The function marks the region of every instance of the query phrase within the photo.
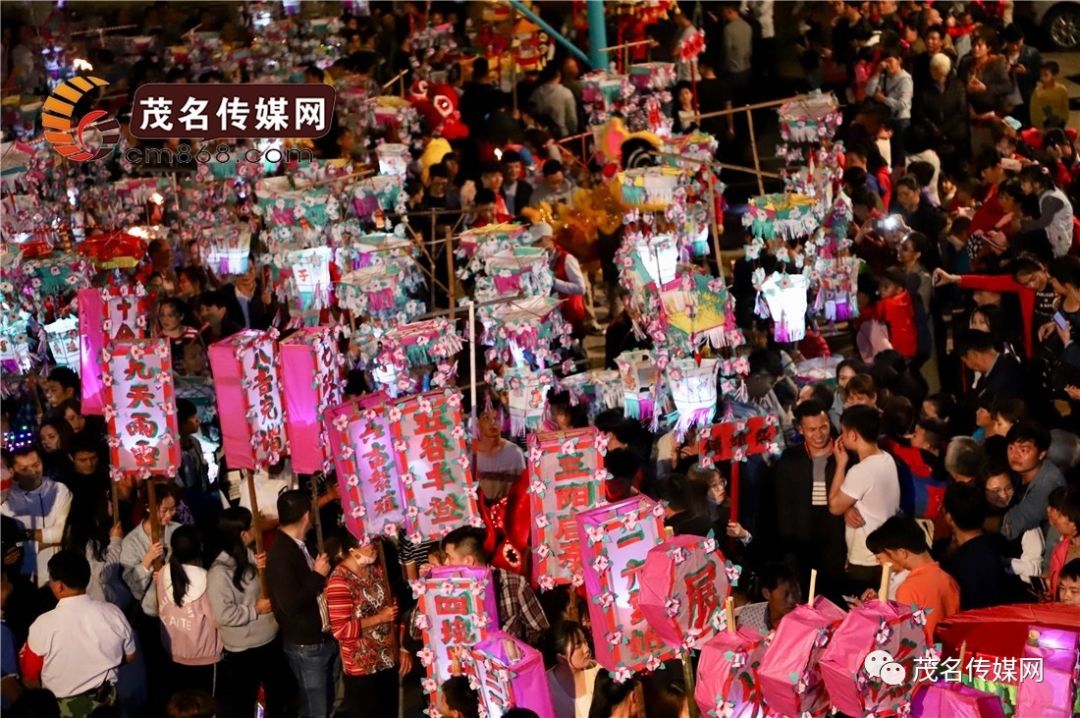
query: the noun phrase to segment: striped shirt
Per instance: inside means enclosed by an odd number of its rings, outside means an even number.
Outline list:
[[[812,457],[813,469],[812,506],[828,506],[828,495],[826,477],[826,466],[829,459],[829,455],[817,457]]]

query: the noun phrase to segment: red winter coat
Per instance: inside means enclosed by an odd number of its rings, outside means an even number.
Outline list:
[[[915,323],[914,307],[911,296],[907,290],[903,290],[889,298],[883,298],[867,311],[866,317],[881,320],[888,326],[890,341],[894,349],[907,359],[914,358],[918,352],[918,335]]]

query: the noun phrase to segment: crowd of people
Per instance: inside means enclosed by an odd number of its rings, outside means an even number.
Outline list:
[[[798,267],[799,246],[735,262],[732,291],[747,343],[746,400],[720,395],[716,415],[779,417],[783,453],[743,463],[737,507],[731,507],[730,464],[702,462],[700,436],[652,431],[617,408],[590,417],[567,393],[551,393],[544,429],[594,427],[607,436],[605,497],[609,502],[640,494],[664,502],[665,523],[675,534],[714,535],[745,577],[735,590],[738,624],[771,632],[806,595],[812,570],[820,593],[844,607],[877,598],[883,563],[893,566],[888,598],[925,610],[928,643],[939,623],[962,610],[1041,601],[1080,608],[1080,354],[1080,226],[1073,214],[1080,191],[1080,161],[1059,64],[1044,59],[1006,15],[1012,3],[880,2],[803,3],[798,56],[809,89],[833,90],[844,104],[838,188],[851,200],[850,248],[860,260],[858,318],[838,327],[809,320],[805,340],[777,344],[767,321],[754,317],[753,270]],[[592,659],[590,618],[583,589],[537,590],[524,561],[509,562],[492,548],[510,545],[528,476],[523,439],[508,436],[506,398],[493,391],[476,409],[475,478],[486,515],[504,517],[482,529],[462,526],[435,543],[380,538],[363,544],[345,528],[334,476],[312,488],[283,461],[258,474],[260,521],[255,522],[244,477],[206,447],[217,433],[207,347],[244,329],[291,329],[289,310],[254,257],[243,274],[219,275],[186,246],[156,238],[143,262],[153,295],[151,335],[168,338],[173,354],[182,464],[173,481],[111,480],[106,422],[82,411],[79,374],[59,366],[5,394],[2,525],[2,706],[14,716],[255,716],[396,716],[420,696],[422,641],[411,620],[417,603],[407,585],[438,565],[492,567],[501,630],[543,651],[554,712],[560,718],[636,717],[646,704],[650,718],[685,715],[691,696],[678,668],[618,683]],[[484,57],[446,72],[469,132],[431,164],[417,163],[405,186],[424,235],[524,218],[530,208],[574,202],[574,190],[600,182],[601,167],[559,140],[587,129],[579,60],[559,50],[540,72],[524,72],[512,94],[497,87]],[[697,120],[697,114],[754,98],[761,80],[778,78],[773,1],[703,4],[707,48],[675,89],[668,111],[676,131],[704,130],[739,144],[742,128]],[[548,250],[563,315],[573,327],[575,357],[585,365],[590,334],[603,334],[606,368],[625,350],[646,347],[614,278],[618,231],[583,253],[537,219],[531,229],[536,246]],[[308,81],[332,81],[338,69],[385,83],[411,64],[407,41],[415,27],[450,23],[460,46],[467,45],[464,10],[408,2],[343,16],[348,54],[328,69],[310,67]],[[465,677],[457,674],[438,688],[437,711],[447,718],[478,718],[478,696]],[[695,20],[689,6],[663,23],[636,29],[671,57]],[[339,126],[313,148],[322,159],[364,163],[364,139]],[[35,83],[31,36],[5,44],[5,78],[17,83]],[[583,44],[587,32],[560,3],[537,3],[547,21]],[[135,87],[155,76],[154,66],[111,67],[103,54],[99,70]],[[805,381],[798,363],[844,354],[828,379]],[[348,400],[371,391],[372,376],[352,368],[343,391]],[[172,81],[219,79],[192,71]]]

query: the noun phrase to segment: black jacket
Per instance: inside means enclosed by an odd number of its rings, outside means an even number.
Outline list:
[[[990,372],[980,378],[973,388],[976,397],[980,396],[987,392],[991,392],[996,396],[1005,396],[1017,398],[1023,398],[1025,394],[1026,377],[1018,361],[1012,356],[1000,354]]]
[[[969,125],[966,91],[964,84],[958,77],[952,75],[947,79],[943,92],[933,82],[917,87],[913,97],[912,118],[913,123],[925,126],[935,140],[948,142],[954,145],[966,145]]]
[[[269,595],[272,603],[274,615],[281,629],[281,635],[284,643],[306,645],[321,643],[327,634],[323,633],[318,600],[325,587],[326,578],[311,569],[301,549],[291,536],[279,531],[268,552],[266,572]]]
[[[799,444],[788,447],[773,467],[771,484],[774,533],[777,553],[786,560],[794,556],[801,574],[814,567],[824,574],[835,576],[842,573],[846,555],[844,518],[830,515],[828,506],[812,506],[813,480],[813,462],[805,446]],[[825,470],[826,493],[830,492],[836,469],[835,459],[830,455],[827,460]]]

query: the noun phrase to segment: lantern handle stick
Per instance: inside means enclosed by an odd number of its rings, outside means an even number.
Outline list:
[[[256,554],[263,554],[263,539],[261,515],[259,511],[255,487],[254,470],[245,470],[247,484],[250,498],[252,518],[252,529],[254,533]],[[265,569],[258,567],[258,576],[260,587],[261,595],[265,597],[269,596],[269,592],[265,574]]]
[[[816,592],[817,570],[812,568],[810,579],[810,586],[809,591],[808,604],[812,605],[814,602]]]
[[[324,536],[322,528],[318,489],[318,484],[315,473],[308,476],[311,493],[312,510],[312,521],[316,532],[317,548],[319,554],[325,553]]]
[[[156,492],[155,483],[153,479],[148,479],[145,484],[148,495],[148,502],[151,542],[151,544],[158,543],[161,539],[162,533],[159,519],[158,502]],[[163,563],[162,558],[160,557],[154,560],[153,565],[155,571],[163,567]]]
[[[379,560],[382,570],[381,584],[388,603],[392,603],[396,600],[393,594],[389,580],[389,566],[387,562],[385,549],[381,538],[377,543],[379,555]],[[390,625],[390,635],[391,651],[396,663],[400,661],[399,651],[398,620],[393,620]]]
[[[691,661],[691,653],[688,648],[683,654],[681,659],[685,689],[685,694],[690,697],[687,702],[688,714],[689,718],[698,718],[700,716],[697,703],[694,699],[694,679]]]
[[[736,634],[736,625],[734,611],[734,597],[728,596],[725,600],[725,604],[724,608],[725,612],[727,628],[728,633],[732,634]]]
[[[967,647],[966,640],[962,642],[960,649],[958,657],[959,669],[962,673],[967,651]]]
[[[892,563],[884,563],[882,570],[882,575],[878,595],[878,600],[882,602],[888,602],[888,591],[892,566]]]

